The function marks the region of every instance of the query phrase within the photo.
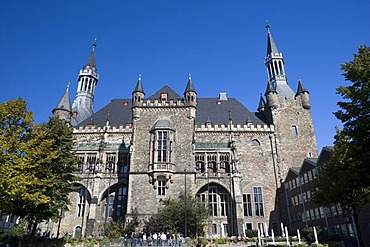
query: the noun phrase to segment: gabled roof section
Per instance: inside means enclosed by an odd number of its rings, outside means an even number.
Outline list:
[[[323,147],[319,155],[317,163],[319,165],[327,163],[331,159],[333,150],[335,148],[332,146],[327,146]]]
[[[151,95],[148,99],[155,100],[155,99],[159,100],[161,97],[161,93],[167,93],[167,98],[168,100],[172,99],[174,100],[181,99],[183,98],[179,95],[168,86],[167,85],[163,87],[155,93]]]
[[[242,125],[247,124],[247,121],[251,121],[251,123],[258,125],[262,125],[266,124],[263,120],[257,117],[255,113],[251,112],[237,100],[234,98],[228,98],[228,100],[224,100],[220,101],[219,98],[197,98],[197,107],[195,123],[199,125],[201,124],[205,124],[209,118],[212,122],[212,124],[216,124],[219,125],[223,124],[227,125],[229,122],[229,111],[232,115],[232,121],[234,125],[237,124]]]

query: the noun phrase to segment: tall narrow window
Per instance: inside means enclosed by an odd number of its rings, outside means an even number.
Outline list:
[[[77,217],[83,217],[84,215],[86,200],[86,192],[87,192],[85,188],[81,188],[78,192],[77,207],[77,211],[76,209],[77,215]]]
[[[158,184],[157,188],[157,192],[158,196],[165,196],[166,192],[166,179],[163,177],[159,177],[157,182]]]
[[[167,162],[167,148],[168,132],[166,131],[158,131],[157,134],[157,161],[160,162]]]
[[[127,187],[125,186],[121,187],[119,187],[116,194],[116,216],[119,217],[123,217],[125,214],[126,206],[125,208],[127,197]]]
[[[124,154],[120,154],[119,159],[119,163],[118,167],[119,166],[118,170],[119,174],[127,174],[128,170],[129,160],[129,154],[127,153],[122,153]]]
[[[210,187],[209,190],[209,205],[210,215],[214,216],[218,216],[218,211],[217,194],[217,187]]]
[[[228,216],[228,201],[229,197],[228,194],[221,194],[220,192],[220,216]]]
[[[293,137],[297,137],[298,135],[298,131],[297,126],[292,126],[291,129]]]
[[[114,197],[115,196],[111,194],[107,197],[106,202],[108,205],[108,207],[105,207],[105,217],[112,217],[113,215],[114,198]]]
[[[254,200],[255,206],[255,215],[258,216],[264,216],[263,200],[262,193],[262,188],[260,187],[253,187]]]
[[[244,216],[251,217],[252,215],[252,205],[251,194],[243,194],[243,202]]]

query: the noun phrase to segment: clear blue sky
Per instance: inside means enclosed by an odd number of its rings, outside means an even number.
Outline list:
[[[31,1],[15,1],[0,1],[0,102],[21,97],[27,101],[29,110],[34,113],[36,123],[46,122],[65,91],[67,83],[71,82],[70,95],[73,102],[76,90],[78,72],[87,61],[91,51],[93,39],[97,37],[96,60],[100,77],[95,96],[95,112],[115,98],[130,98],[139,74],[142,74],[143,84],[147,97],[166,84],[182,95],[186,85],[188,73],[192,74],[193,82],[199,97],[217,97],[220,92],[227,92],[228,97],[236,98],[252,111],[256,111],[260,94],[265,92],[267,79],[264,58],[266,54],[267,33],[264,21],[269,21],[274,39],[279,49],[285,56],[285,66],[289,84],[295,92],[299,77],[310,92],[313,119],[319,149],[327,145],[332,145],[335,126],[341,123],[331,114],[338,109],[336,103],[341,98],[335,94],[335,87],[348,84],[341,75],[340,64],[351,60],[359,45],[369,45],[370,35],[370,1],[315,0],[311,1],[252,1],[188,0],[94,1],[37,0]]]

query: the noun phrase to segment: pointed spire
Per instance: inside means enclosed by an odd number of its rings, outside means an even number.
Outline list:
[[[296,95],[298,95],[305,92],[308,93],[308,92],[303,85],[300,79],[299,79],[298,83],[298,87],[297,90]]]
[[[189,73],[188,78],[188,82],[185,90],[185,94],[187,92],[195,92],[194,86],[193,86],[191,74]]]
[[[276,93],[276,90],[271,82],[272,81],[268,81],[268,82],[265,94],[266,95],[272,92]]]
[[[261,94],[259,103],[258,107],[258,111],[263,111],[266,105],[266,103],[263,98]]]
[[[89,58],[87,64],[83,67],[90,66],[91,68],[95,68],[96,71],[95,51],[95,49],[97,45],[97,39],[95,38],[93,42],[92,49],[92,51]]]
[[[271,34],[270,29],[270,25],[267,20],[265,26],[268,32],[268,36],[267,51],[267,56],[272,53],[279,53],[279,52],[275,43]]]
[[[70,83],[68,82],[66,91],[59,102],[54,110],[63,110],[71,112],[71,106],[69,94],[68,90],[69,88]]]
[[[138,92],[144,93],[144,92],[141,79],[141,74],[139,74],[138,77],[138,81],[134,91],[135,92],[133,93]]]

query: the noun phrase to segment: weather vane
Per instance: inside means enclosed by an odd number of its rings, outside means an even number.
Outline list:
[[[269,34],[270,32],[270,25],[268,21],[266,19],[266,25],[265,26],[268,31]]]
[[[93,42],[93,48],[95,51],[95,49],[97,45],[97,38],[95,38]]]

